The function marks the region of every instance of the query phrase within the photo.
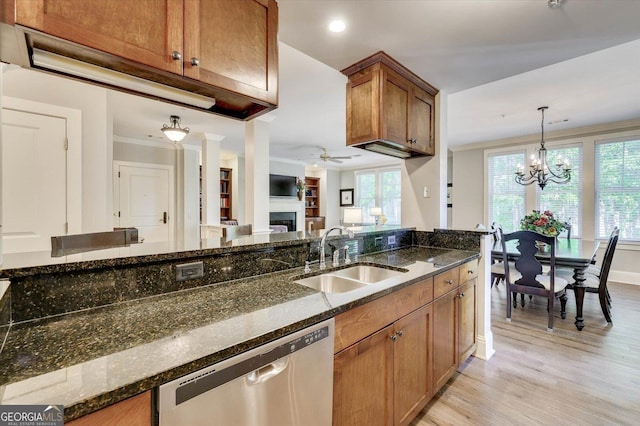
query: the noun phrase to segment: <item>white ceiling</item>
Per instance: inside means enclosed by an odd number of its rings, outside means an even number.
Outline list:
[[[345,147],[345,77],[338,71],[382,49],[433,85],[448,94],[448,143],[454,150],[465,144],[539,133],[540,125],[539,105],[549,105],[545,122],[568,120],[545,128],[550,131],[640,117],[640,0],[566,0],[561,9],[549,9],[546,0],[279,0],[280,78],[280,100],[278,109],[268,114],[275,117],[270,126],[272,157],[313,163],[324,146],[334,155],[361,155],[343,163],[340,167],[356,167],[391,158]],[[222,149],[233,152],[243,152],[244,123],[114,92],[114,133],[127,137],[163,139],[159,129],[171,114],[181,115],[183,124],[192,129],[186,143],[198,143],[202,132],[223,135]],[[329,20],[338,17],[347,21],[347,31],[339,34],[329,33],[326,28]]]

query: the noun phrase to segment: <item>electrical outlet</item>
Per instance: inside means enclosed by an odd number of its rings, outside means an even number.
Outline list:
[[[388,236],[388,245],[395,245],[396,243],[396,239],[395,235],[390,235],[392,236]]]
[[[204,273],[204,269],[203,262],[199,261],[180,265],[176,265],[176,281],[184,281],[203,277]]]

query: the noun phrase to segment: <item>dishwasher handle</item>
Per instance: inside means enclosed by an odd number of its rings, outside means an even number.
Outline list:
[[[278,360],[272,363],[255,370],[247,374],[246,378],[248,385],[257,385],[263,383],[272,378],[278,375],[288,367],[289,361],[289,357]]]

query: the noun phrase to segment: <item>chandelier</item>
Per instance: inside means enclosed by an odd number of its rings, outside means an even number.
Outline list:
[[[522,185],[529,185],[537,182],[542,191],[549,182],[560,184],[564,184],[569,182],[571,178],[571,170],[568,159],[563,161],[559,155],[554,166],[550,166],[547,159],[547,151],[545,147],[544,132],[544,112],[548,107],[544,106],[537,109],[542,113],[541,129],[542,128],[540,147],[537,160],[532,154],[528,172],[526,173],[523,165],[518,163],[515,179],[516,182]]]
[[[171,127],[164,124],[161,130],[165,135],[169,139],[174,142],[180,142],[189,132],[189,127],[183,128],[179,125],[181,121],[179,116],[171,115],[170,117]]]

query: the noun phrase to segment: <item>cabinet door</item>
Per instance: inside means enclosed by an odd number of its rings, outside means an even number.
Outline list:
[[[397,337],[394,343],[394,425],[407,425],[428,401],[432,394],[431,364],[432,326],[432,307],[430,305],[421,308],[397,321],[394,325],[395,334]]]
[[[347,145],[351,145],[376,139],[379,137],[379,77],[380,73],[371,71],[364,74],[350,77],[347,86]]]
[[[393,343],[390,337],[393,329],[389,326],[334,355],[334,389],[333,426],[358,426],[390,425],[393,417]]]
[[[410,143],[414,149],[426,154],[435,155],[434,142],[434,126],[435,122],[434,113],[434,98],[426,92],[418,87],[412,86],[411,91],[409,127],[409,137]]]
[[[159,69],[182,74],[182,61],[172,59],[172,51],[182,52],[182,39],[183,7],[182,0],[138,0],[134,2],[124,1],[106,1],[34,0],[32,1],[17,1],[16,6],[16,23],[32,28],[57,37]]]
[[[184,37],[185,50],[184,61],[184,75],[196,80],[273,104],[277,104],[277,12],[277,4],[275,0],[235,0],[231,8],[229,0],[189,0],[184,3],[185,12]]]
[[[459,364],[463,363],[473,352],[476,347],[476,295],[477,279],[473,279],[460,286],[459,291],[459,344],[458,348],[459,354]]]
[[[151,392],[148,391],[99,410],[64,424],[68,426],[84,426],[101,425],[122,426],[148,426],[152,424],[151,415]]]
[[[398,143],[405,146],[408,145],[408,133],[409,103],[410,99],[409,88],[409,84],[406,80],[387,70],[383,69],[381,73],[381,89],[382,97],[381,126],[382,139]]]
[[[458,293],[457,288],[455,290],[447,293],[433,303],[433,318],[434,322],[433,335],[433,366],[434,392],[441,388],[444,383],[453,375],[457,368],[458,364],[458,354],[457,350],[458,338]]]

